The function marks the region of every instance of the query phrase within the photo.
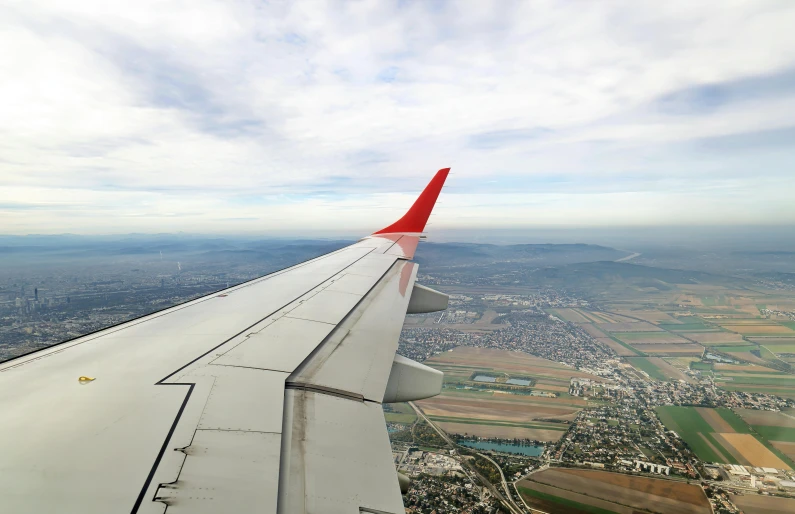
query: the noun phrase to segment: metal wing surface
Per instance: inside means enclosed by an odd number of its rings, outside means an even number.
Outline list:
[[[0,512],[104,513],[404,512],[381,407],[383,402],[417,399],[439,393],[442,374],[395,354],[405,313],[445,309],[448,297],[415,283],[418,266],[410,262],[448,169],[437,174],[408,213],[399,222],[348,247],[292,267],[186,303],[0,364]]]

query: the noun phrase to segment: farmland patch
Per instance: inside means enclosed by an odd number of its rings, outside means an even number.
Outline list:
[[[562,497],[570,498],[578,494],[577,501],[618,512],[628,507],[638,512],[648,512],[648,505],[654,505],[656,510],[662,509],[666,513],[684,514],[709,513],[710,509],[707,499],[699,487],[676,481],[626,475],[601,471],[574,469],[562,469],[552,468],[532,475],[519,484],[524,487],[528,487]],[[588,495],[579,495],[578,491],[587,491]],[[609,502],[608,506],[598,502]]]
[[[746,514],[779,514],[787,512],[795,512],[795,499],[787,498],[764,496],[759,495],[731,495],[731,501],[741,509]]]

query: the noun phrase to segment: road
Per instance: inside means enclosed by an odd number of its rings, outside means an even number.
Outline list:
[[[521,510],[514,500],[511,494],[504,474],[500,466],[493,460],[488,456],[481,453],[476,454],[486,459],[492,463],[498,470],[500,474],[501,478],[502,485],[508,499],[513,505],[517,510],[521,512]]]
[[[511,495],[507,493],[507,500],[490,481],[480,475],[477,471],[473,469],[473,473],[477,476],[483,485],[491,491],[492,495],[496,498],[509,510],[514,514],[523,514],[523,510],[517,506]],[[439,428],[412,402],[408,402],[418,416],[424,420],[430,426],[431,426],[444,441],[453,448],[458,448],[458,446],[444,431]],[[496,466],[500,473],[505,491],[508,493],[507,485],[501,468],[489,458],[485,457]],[[462,459],[462,465],[468,465],[464,459]]]
[[[632,254],[616,260],[613,262],[623,262],[628,261],[637,257],[641,255],[642,254],[637,252]]]

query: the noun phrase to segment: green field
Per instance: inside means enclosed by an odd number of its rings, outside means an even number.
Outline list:
[[[729,382],[722,382],[720,385],[721,388],[729,391],[750,392],[771,394],[780,396],[786,398],[795,398],[795,389],[791,387],[779,387],[767,385],[741,384]]]
[[[780,322],[780,324],[785,326],[793,330],[795,330],[795,321],[789,321],[787,322]]]
[[[795,376],[791,375],[777,375],[770,377],[757,376],[739,373],[731,373],[721,372],[721,377],[727,378],[731,378],[734,384],[767,385],[785,388],[790,387],[795,388]]]
[[[658,339],[668,339],[678,337],[666,332],[621,332],[616,334],[616,336],[627,342],[642,340],[647,340],[652,341]],[[682,341],[686,343],[686,340]]]
[[[770,441],[778,441],[795,442],[795,428],[788,427],[768,426],[754,425],[753,428],[758,434]]]
[[[723,407],[718,407],[716,410],[719,414],[732,428],[736,433],[751,433],[749,425],[739,416],[730,409]]]
[[[748,341],[739,340],[737,341],[733,341],[725,342],[727,341],[719,342],[706,342],[698,343],[711,349],[719,346],[726,347],[730,347],[734,348],[742,346],[748,346]]]
[[[715,431],[694,407],[663,406],[654,408],[659,418],[668,429],[675,431],[702,460],[710,462],[718,462],[740,464],[727,449],[720,445],[712,435]],[[770,451],[790,466],[794,464],[792,460],[770,444],[770,440],[795,442],[795,429],[791,428],[757,426],[751,427],[740,417],[728,408],[719,407],[715,409],[718,413],[732,428],[736,433],[751,434]]]
[[[630,357],[626,359],[636,368],[646,372],[650,377],[662,381],[670,380],[661,371],[659,368],[645,357]]]
[[[710,348],[716,351],[725,352],[749,352],[760,348],[756,345],[752,345],[744,344],[742,345],[730,345],[714,346],[710,346]]]
[[[675,332],[700,331],[713,331],[717,330],[713,326],[705,324],[701,318],[695,317],[680,317],[679,320],[683,323],[667,323],[663,322],[656,324],[662,329]]]
[[[766,347],[771,351],[775,353],[795,353],[795,344],[765,344]]]
[[[395,404],[391,404],[386,408],[391,409],[392,412],[384,412],[385,419],[387,422],[398,423],[403,423],[408,424],[413,423],[417,420],[416,414],[408,403],[397,403]]]
[[[610,333],[602,331],[606,336],[620,345],[628,349],[634,353],[639,356],[645,356],[645,353],[631,346],[617,338]]]
[[[615,514],[615,512],[613,511],[585,504],[572,500],[527,488],[521,486],[517,486],[520,493],[528,497],[536,498],[558,504],[564,507],[568,507],[595,514]]]
[[[708,370],[710,371],[714,369],[714,362],[692,361],[690,364],[690,368],[694,370]]]
[[[708,462],[717,462],[739,464],[727,450],[723,448],[711,434],[713,430],[707,421],[703,419],[697,410],[693,407],[661,406],[654,409],[664,425],[669,429],[674,431],[686,442],[693,452],[701,459]]]

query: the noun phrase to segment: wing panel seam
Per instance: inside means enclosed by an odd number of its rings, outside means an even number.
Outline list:
[[[155,474],[173,434],[192,394],[195,384],[189,383],[167,383],[165,381],[235,338],[239,336],[295,301],[295,298],[278,309],[268,314],[253,324],[247,327],[236,334],[187,363],[162,379],[155,383],[155,385],[187,385],[189,388],[167,435],[135,503],[130,514],[136,514],[142,503],[147,491],[150,487]],[[364,258],[372,253],[372,249],[363,255],[335,273],[335,275],[347,269]],[[299,297],[304,295],[310,292],[328,279],[328,277],[318,284],[316,284],[300,295]]]

